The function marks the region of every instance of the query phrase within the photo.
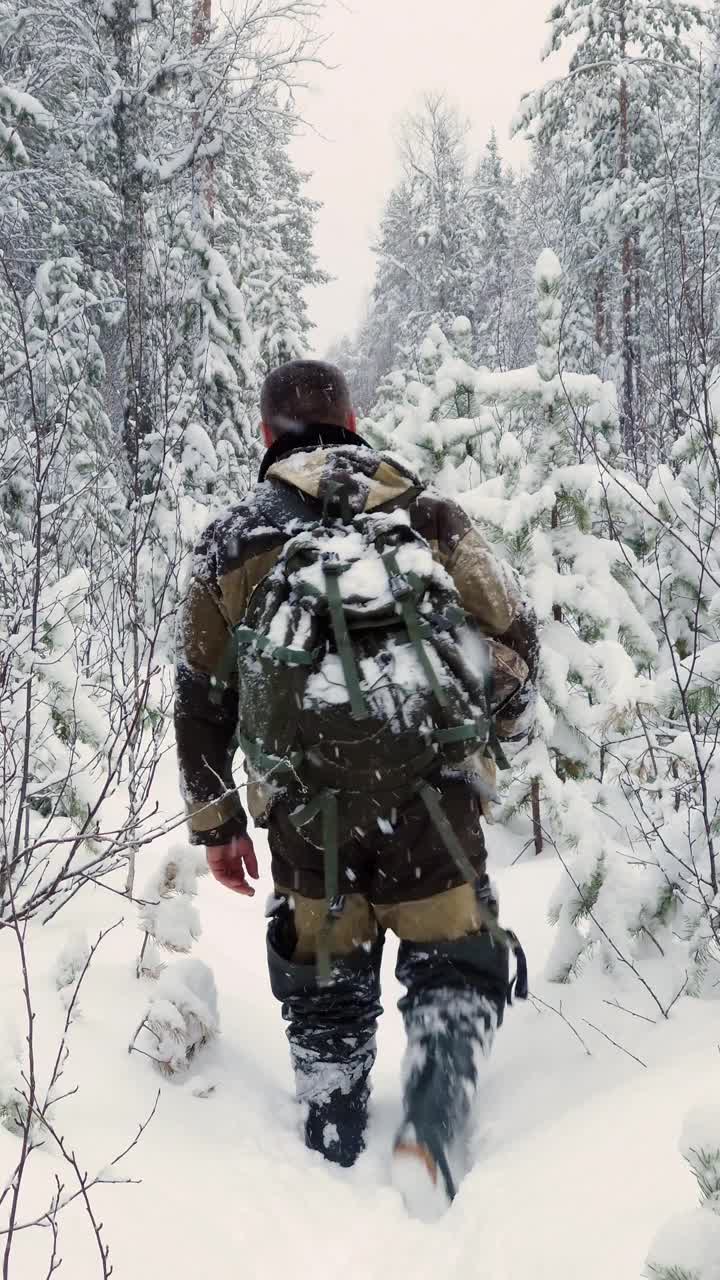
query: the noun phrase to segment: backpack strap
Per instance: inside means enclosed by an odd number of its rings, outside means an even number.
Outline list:
[[[511,771],[511,766],[503,749],[496,730],[496,713],[493,713],[492,704],[495,686],[495,681],[491,664],[488,665],[484,680],[484,692],[489,729],[487,746],[490,753],[494,758],[499,770],[504,771]]]
[[[268,775],[286,772],[295,773],[304,758],[304,753],[298,750],[286,756],[279,756],[267,753],[259,743],[237,732],[235,739],[236,745],[240,748],[246,758],[260,773]]]
[[[317,969],[318,981],[325,985],[330,983],[332,975],[331,968],[332,938],[335,922],[343,913],[345,906],[345,897],[340,892],[339,867],[338,800],[336,792],[326,789],[313,798],[306,806],[291,815],[292,824],[299,829],[311,822],[318,814],[322,814],[322,835],[324,858],[324,872],[327,915],[317,941]]]
[[[361,688],[360,677],[344,610],[339,581],[339,577],[346,567],[339,562],[326,562],[323,567],[329,613],[338,653],[342,666],[351,706],[352,714],[355,719],[362,719],[368,716],[367,704]]]
[[[395,549],[385,552],[382,558],[387,571],[391,593],[399,607],[406,630],[437,702],[442,707],[447,706],[447,698],[428,655],[424,641],[422,626],[415,602],[416,589],[411,580],[411,574],[402,574]]]
[[[417,784],[417,790],[439,835],[466,881],[474,888],[478,879],[476,871],[443,809],[438,791],[424,780]],[[515,995],[517,999],[528,999],[528,973],[525,953],[516,935],[500,926],[494,914],[485,903],[476,898],[478,916],[483,927],[495,940],[512,952],[516,960],[517,972],[515,983]],[[508,992],[508,1003],[512,1003],[512,984]]]
[[[284,663],[291,666],[312,666],[319,656],[319,650],[307,650],[295,647],[274,645],[266,635],[261,634],[258,630],[239,625],[235,630],[235,641],[236,647],[253,647],[266,658]]]

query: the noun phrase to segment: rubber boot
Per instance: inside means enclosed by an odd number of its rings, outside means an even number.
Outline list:
[[[456,1194],[459,1159],[467,1138],[468,1123],[476,1096],[480,1061],[490,1053],[496,1029],[502,1021],[507,989],[508,965],[507,950],[494,944],[487,934],[476,934],[452,943],[430,945],[402,944],[396,973],[408,992],[400,1003],[408,1039],[404,1076],[403,1120],[394,1146],[393,1179],[411,1214],[429,1222],[444,1214]]]
[[[297,1098],[303,1108],[306,1145],[331,1161],[346,1167],[353,1165],[364,1149],[369,1095],[369,1077],[376,1055],[376,1022],[382,1010],[380,1002],[380,972],[382,937],[370,951],[360,948],[347,957],[333,959],[331,982],[319,985],[315,964],[298,964],[287,958],[294,952],[292,913],[286,905],[272,918],[268,932],[268,961],[273,994],[281,1001],[295,1076]]]

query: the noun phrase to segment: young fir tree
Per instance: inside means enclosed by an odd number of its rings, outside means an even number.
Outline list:
[[[679,1147],[697,1181],[700,1194],[699,1207],[672,1220],[659,1233],[650,1250],[645,1273],[649,1280],[717,1280],[720,1255],[720,1108],[696,1108],[686,1119]]]
[[[129,1045],[129,1052],[136,1050],[152,1060],[157,1070],[165,1077],[175,1077],[187,1071],[199,1052],[216,1038],[220,1030],[217,991],[213,973],[204,962],[191,958],[182,958],[161,974],[155,983],[142,1021]],[[144,1048],[136,1048],[139,1039]],[[208,1096],[204,1091],[198,1096]]]
[[[438,324],[432,325],[412,356],[406,352],[407,362],[393,369],[381,382],[377,400],[368,419],[363,420],[361,428],[378,446],[401,453],[424,483],[431,483],[447,496],[454,496],[472,487],[493,467],[498,425],[497,407],[485,404],[478,393],[479,386],[487,385],[487,378],[474,366],[472,352],[473,339],[471,322],[465,317],[458,317],[445,334]]]
[[[563,265],[563,291],[562,346],[563,366],[569,370],[609,377],[614,374],[615,364],[606,355],[613,345],[606,327],[612,319],[602,308],[595,309],[596,275],[592,265],[597,253],[594,230],[582,220],[581,211],[585,195],[582,180],[578,175],[575,154],[566,148],[564,136],[559,134],[549,139],[531,141],[529,168],[519,176],[517,184],[516,270],[530,297],[530,285],[538,257],[545,248],[550,247]],[[534,317],[531,345],[534,341]]]
[[[495,369],[516,368],[530,359],[534,332],[534,322],[528,302],[530,272],[523,274],[528,264],[517,234],[516,183],[512,174],[506,171],[500,153],[494,129],[474,173],[474,214],[477,224],[477,244],[475,249],[473,314],[475,318],[474,354],[477,363]]]
[[[640,931],[639,917],[646,905],[647,883],[640,875],[628,885],[625,865],[617,854],[616,829],[608,809],[611,748],[636,730],[639,705],[651,699],[650,683],[644,673],[656,650],[655,635],[641,613],[634,552],[610,534],[634,518],[632,480],[613,470],[618,444],[615,388],[595,377],[565,371],[561,360],[562,275],[556,256],[547,251],[537,266],[538,342],[535,366],[497,373],[471,367],[438,331],[431,331],[422,347],[419,379],[395,378],[392,387],[404,397],[368,428],[375,438],[403,455],[427,479],[458,496],[504,558],[522,578],[539,619],[542,648],[538,723],[534,739],[516,759],[517,776],[504,801],[504,817],[530,808],[538,850],[547,831],[571,869],[552,907],[559,929],[550,969],[554,977],[566,978],[590,955],[601,950],[604,964],[610,954],[588,913],[611,908],[620,883],[628,911],[618,927],[624,939]],[[462,324],[453,336],[456,344],[468,336]]]
[[[157,977],[164,967],[159,957],[162,951],[178,954],[188,954],[201,932],[200,918],[194,900],[197,894],[198,878],[208,873],[207,862],[203,853],[195,849],[178,845],[168,851],[144,887],[139,915],[139,926],[144,936],[137,968],[137,976]]]
[[[556,257],[548,251],[537,262],[539,336],[535,385],[531,388],[533,427],[526,440],[530,451],[504,491],[500,532],[517,567],[522,568],[541,627],[542,653],[538,723],[535,737],[518,761],[525,774],[511,789],[505,812],[531,800],[537,848],[539,823],[546,827],[569,867],[550,910],[559,927],[548,973],[563,980],[597,950],[606,965],[612,956],[589,913],[609,909],[626,872],[617,855],[615,829],[607,810],[607,757],[613,741],[633,734],[639,706],[650,698],[649,682],[642,672],[655,653],[654,635],[642,616],[632,574],[634,559],[631,549],[609,535],[608,507],[620,526],[627,503],[625,478],[612,473],[618,442],[613,389],[594,377],[564,372],[561,360],[562,274]],[[625,937],[632,928],[631,911],[618,927]],[[599,466],[606,481],[599,484]]]

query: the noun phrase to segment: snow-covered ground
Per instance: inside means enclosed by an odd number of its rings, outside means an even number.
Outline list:
[[[551,986],[541,978],[551,939],[545,910],[560,869],[554,860],[524,858],[516,867],[504,833],[491,832],[504,921],[518,931],[529,953],[532,992],[563,1013],[585,1042],[589,1054],[559,1014],[530,1003],[510,1009],[482,1088],[474,1147],[475,1163],[446,1219],[431,1227],[410,1221],[389,1182],[389,1150],[399,1113],[399,1067],[403,1044],[393,969],[395,945],[386,946],[385,996],[368,1149],[353,1171],[338,1170],[304,1149],[299,1138],[284,1031],[265,972],[263,906],[268,874],[253,902],[236,897],[205,878],[197,898],[204,931],[193,953],[212,966],[219,990],[222,1034],[179,1082],[164,1082],[147,1059],[126,1049],[142,1015],[149,988],[133,976],[140,939],[134,912],[112,893],[93,890],[31,936],[32,984],[39,1058],[46,1072],[65,1015],[52,978],[58,955],[70,932],[85,929],[91,942],[100,928],[124,921],[101,945],[81,994],[81,1017],[72,1029],[64,1084],[79,1091],[58,1104],[54,1118],[85,1170],[101,1169],[129,1143],[162,1088],[156,1115],[138,1145],[116,1171],[142,1184],[98,1187],[92,1195],[117,1280],[192,1280],[206,1274],[217,1280],[265,1280],[310,1268],[315,1280],[366,1280],[384,1280],[398,1264],[414,1280],[479,1277],[495,1280],[628,1280],[640,1277],[652,1237],[670,1216],[696,1205],[696,1186],[676,1150],[687,1106],[716,1101],[719,1033],[716,1005],[683,999],[666,1022],[650,1023],[605,1002],[611,998],[648,1018],[656,1014],[634,979],[584,980],[572,987]],[[79,1201],[61,1215],[62,1272],[71,1280],[86,1280],[103,1275],[96,1238]],[[0,1080],[24,1030],[13,938],[0,934]],[[18,1221],[31,1220],[49,1203],[60,1162],[47,1151],[32,1155]],[[51,1233],[34,1229],[17,1237],[7,1274],[13,1280],[45,1280]],[[0,1192],[16,1161],[19,1141],[0,1126]],[[141,883],[161,850],[145,855]],[[617,1048],[586,1023],[591,1022],[623,1047]],[[267,868],[266,846],[259,836],[258,851]],[[167,767],[168,795],[175,784]]]

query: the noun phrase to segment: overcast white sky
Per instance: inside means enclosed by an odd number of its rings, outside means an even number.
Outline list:
[[[334,336],[354,331],[373,280],[374,262],[370,247],[386,196],[397,176],[396,141],[400,116],[417,104],[424,90],[444,90],[473,124],[472,140],[481,147],[494,124],[505,156],[517,165],[526,158],[522,141],[509,142],[509,129],[522,93],[542,83],[551,72],[539,59],[548,34],[545,24],[552,0],[328,0],[324,26],[329,36],[322,55],[336,70],[311,72],[312,90],[298,96],[299,107],[313,129],[304,129],[294,148],[299,165],[313,174],[308,192],[323,203],[316,241],[321,264],[337,278],[335,283],[313,292],[310,299],[314,322],[316,354],[322,354]]]

